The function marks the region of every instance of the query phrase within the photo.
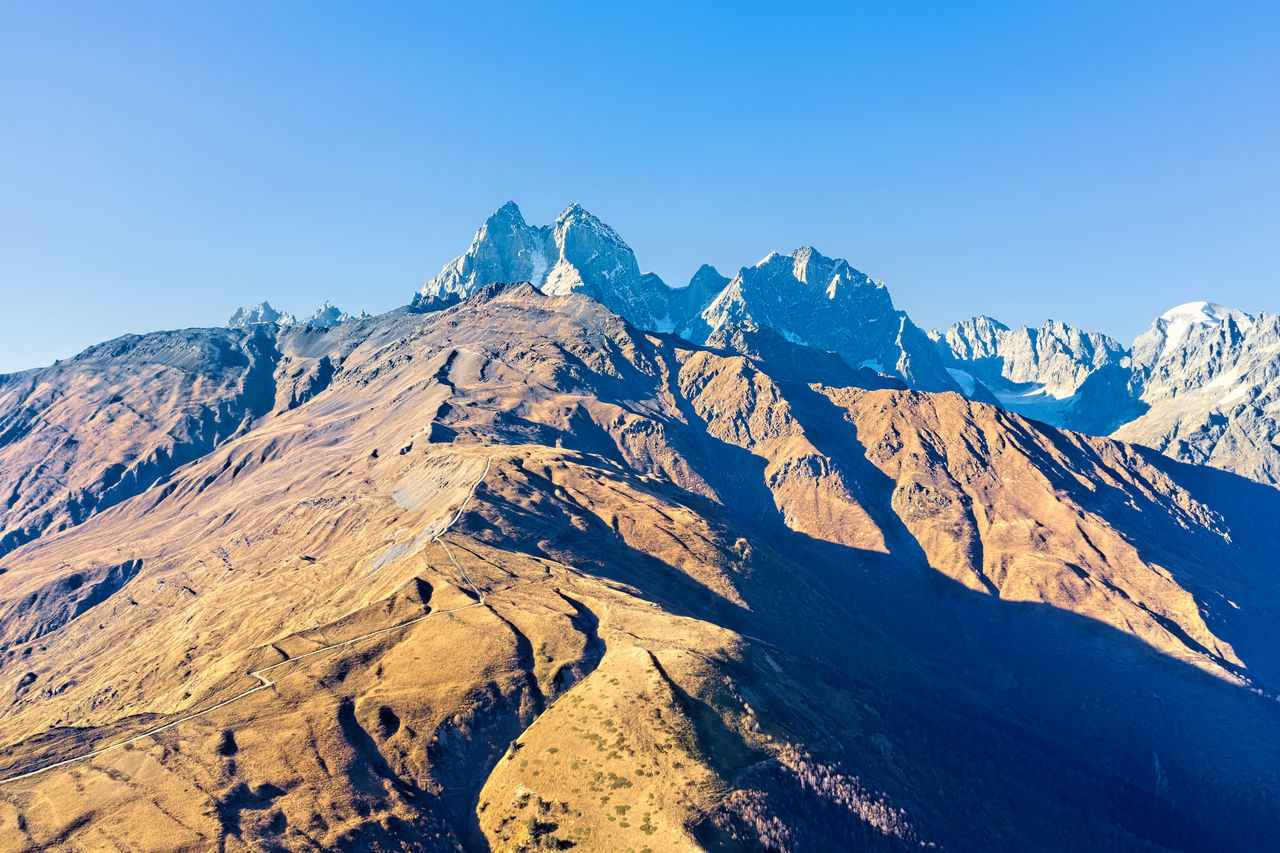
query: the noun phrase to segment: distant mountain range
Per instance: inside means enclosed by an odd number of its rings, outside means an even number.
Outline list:
[[[330,328],[344,322],[369,316],[363,312],[359,315],[352,315],[341,310],[326,299],[310,316],[298,320],[294,315],[275,309],[266,301],[251,307],[237,309],[226,324],[231,328],[245,328],[261,324],[273,324],[281,326],[300,326],[314,328]]]
[[[980,395],[990,392],[1004,407],[1062,428],[1115,437],[1152,447],[1178,460],[1220,467],[1266,483],[1280,484],[1280,317],[1268,314],[1252,315],[1211,303],[1197,302],[1175,307],[1162,315],[1127,349],[1102,334],[1084,332],[1053,320],[1040,328],[1012,330],[987,317],[977,317],[932,334],[953,376]]]

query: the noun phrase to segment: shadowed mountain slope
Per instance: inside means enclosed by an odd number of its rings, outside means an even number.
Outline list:
[[[5,496],[0,515],[0,555],[50,530],[66,529],[96,512],[142,492],[158,480],[242,430],[247,422],[271,409],[274,393],[272,375],[279,357],[272,333],[224,330],[191,330],[121,338],[101,344],[54,366],[13,375],[0,385],[0,492]]]
[[[443,311],[389,314],[328,329],[261,331],[271,379],[231,432],[155,483],[60,531],[50,527],[0,562],[0,737],[0,778],[50,768],[0,785],[0,848],[132,846],[148,849],[672,850],[985,849],[1254,850],[1277,828],[1277,585],[1272,568],[1280,493],[1222,472],[1187,467],[1133,446],[1056,430],[955,393],[927,394],[755,327],[726,324],[704,346],[636,329],[591,299],[518,285],[485,287]],[[137,389],[147,368],[125,358],[68,369],[57,381]],[[73,459],[89,480],[106,466],[88,452]],[[183,333],[243,341],[241,332]]]

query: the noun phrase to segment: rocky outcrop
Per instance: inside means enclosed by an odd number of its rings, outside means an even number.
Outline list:
[[[929,337],[940,345],[945,358],[953,368],[967,371],[999,395],[1031,389],[1058,399],[1073,395],[1094,372],[1110,366],[1127,366],[1127,352],[1119,343],[1100,333],[1082,331],[1068,324],[1050,320],[1038,329],[1023,327],[1013,331],[992,318],[981,316],[955,324],[944,333],[933,331]]]
[[[410,306],[419,312],[449,306],[492,283],[526,282],[551,295],[579,293],[592,297],[620,315],[645,328],[670,330],[668,289],[658,276],[640,271],[633,252],[611,228],[577,204],[569,206],[551,226],[528,226],[515,202],[509,202],[493,213],[479,230],[467,252],[449,264],[419,292]]]
[[[1151,446],[1179,460],[1223,468],[1265,482],[1280,485],[1280,316],[1262,313],[1255,318],[1238,312],[1222,309],[1196,314],[1190,323],[1184,312],[1161,318],[1134,343],[1135,380],[1145,412],[1116,429],[1115,437]]]
[[[808,246],[787,255],[771,254],[753,267],[744,267],[700,315],[712,333],[727,325],[751,325],[770,328],[791,342],[837,353],[852,367],[865,367],[901,378],[913,387],[934,391],[959,390],[924,333],[902,312],[895,309],[886,287],[850,266],[845,260],[827,258]]]
[[[592,297],[639,328],[659,332],[674,332],[694,342],[703,342],[724,326],[744,324],[770,328],[787,339],[837,353],[853,367],[866,367],[900,377],[914,387],[929,390],[960,390],[922,331],[894,307],[887,288],[841,260],[827,258],[808,246],[785,256],[774,253],[753,267],[744,267],[730,280],[706,264],[698,270],[686,288],[671,289],[656,274],[640,272],[633,252],[611,228],[576,204],[566,209],[552,226],[528,226],[516,205],[510,201],[485,221],[467,252],[450,263],[415,296],[411,308],[419,313],[451,306],[490,284],[526,281],[549,296],[578,293]]]

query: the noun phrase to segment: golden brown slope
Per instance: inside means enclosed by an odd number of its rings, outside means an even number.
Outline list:
[[[126,747],[0,787],[0,835],[15,849],[56,845],[284,849],[515,849],[556,839],[587,849],[818,848],[849,842],[895,849],[930,839],[958,849],[1236,846],[1273,828],[1276,704],[1235,685],[1246,676],[1271,689],[1275,592],[1247,569],[1278,543],[1248,515],[1275,507],[1153,461],[1122,445],[1061,434],[961,398],[864,387],[866,377],[746,332],[731,351],[637,333],[590,301],[508,287],[432,317],[390,316],[353,331],[279,341],[283,359],[332,359],[328,386],[295,408],[282,407],[154,489],[7,557],[0,593],[23,627],[5,635],[0,691],[15,698],[0,720],[10,775],[107,745],[238,696],[259,684],[246,672],[406,622],[413,623],[270,670],[271,686]],[[126,564],[130,578],[88,608],[71,574],[95,580]],[[1246,566],[1234,575],[1208,566],[1224,558]],[[477,483],[473,504],[437,539]],[[20,605],[35,593],[44,604],[35,618]]]
[[[200,456],[242,429],[248,421],[272,409],[272,372],[278,357],[272,335],[264,327],[252,332],[228,330],[190,330],[122,338],[93,347],[73,359],[49,367],[7,377],[0,387],[0,494],[5,495],[0,515],[0,555],[48,531],[66,529],[95,513],[139,493],[176,468]]]

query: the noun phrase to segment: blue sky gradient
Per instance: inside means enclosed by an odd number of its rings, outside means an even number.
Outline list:
[[[0,2],[0,372],[38,366],[120,333],[223,323],[235,307],[263,300],[300,314],[327,298],[352,311],[393,309],[464,248],[484,217],[510,197],[538,224],[576,200],[610,224],[634,247],[641,265],[680,285],[705,261],[728,274],[770,252],[811,244],[888,283],[897,303],[926,329],[982,312],[1014,325],[1058,318],[1129,341],[1156,315],[1179,302],[1205,298],[1251,311],[1280,311],[1280,109],[1280,3],[1037,3],[643,4],[215,2]]]

